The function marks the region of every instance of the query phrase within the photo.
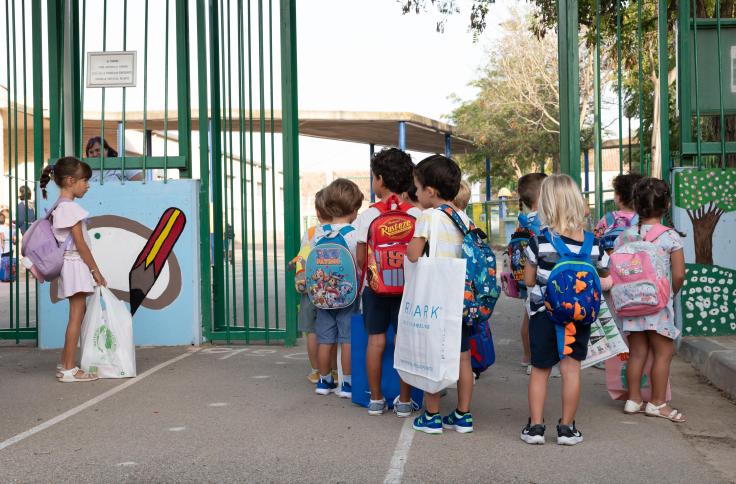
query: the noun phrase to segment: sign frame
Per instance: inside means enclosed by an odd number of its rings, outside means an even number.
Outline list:
[[[103,88],[136,87],[137,83],[137,51],[99,51],[97,52],[87,52],[87,71],[86,88]],[[118,58],[117,63],[124,59],[127,65],[130,65],[132,72],[129,77],[126,74],[126,81],[105,81],[93,80],[93,75],[100,72],[94,68],[98,65],[99,60],[93,61],[94,58],[99,58],[104,57]]]

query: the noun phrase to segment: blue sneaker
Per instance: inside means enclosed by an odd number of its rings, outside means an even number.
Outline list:
[[[319,382],[317,383],[315,392],[320,395],[328,395],[336,390],[337,386],[334,380],[330,381],[320,378]]]
[[[473,420],[472,416],[469,412],[462,416],[459,415],[454,411],[447,416],[442,418],[442,425],[444,429],[454,430],[460,433],[468,433],[473,432]]]
[[[350,399],[352,396],[352,387],[350,383],[344,382],[343,383],[340,390],[336,390],[336,394],[341,398],[346,398]]]
[[[430,434],[439,434],[443,433],[442,424],[442,419],[440,415],[428,416],[426,411],[418,417],[414,419],[413,425],[413,429],[419,431]]]

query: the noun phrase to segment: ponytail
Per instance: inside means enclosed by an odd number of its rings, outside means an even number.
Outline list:
[[[41,176],[39,184],[41,189],[43,198],[47,200],[47,193],[46,188],[48,184],[51,180],[51,178],[54,173],[54,165],[47,165],[43,170]]]

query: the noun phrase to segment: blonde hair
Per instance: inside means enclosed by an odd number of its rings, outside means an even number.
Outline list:
[[[538,204],[538,211],[542,224],[550,227],[558,233],[573,233],[584,229],[585,225],[584,205],[582,195],[578,186],[568,175],[559,174],[549,176],[542,182]]]
[[[459,189],[457,194],[453,201],[453,205],[461,210],[465,210],[469,203],[471,196],[471,190],[470,186],[465,180],[461,181]]]
[[[330,221],[336,218],[346,216],[358,211],[362,204],[364,197],[359,187],[353,182],[347,179],[342,178],[338,178],[317,193],[315,197],[315,208],[319,215],[325,220]]]

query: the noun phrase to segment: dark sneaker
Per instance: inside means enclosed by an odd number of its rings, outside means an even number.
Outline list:
[[[473,420],[472,416],[469,412],[461,416],[454,411],[442,419],[443,429],[454,430],[460,433],[466,433],[473,432]]]
[[[321,377],[318,383],[317,383],[315,392],[320,395],[328,395],[336,390],[337,386],[334,381],[328,381],[322,378]]]
[[[344,382],[343,382],[341,387],[340,390],[336,390],[335,393],[341,398],[352,398],[352,388],[350,383]]]
[[[544,434],[546,429],[545,425],[541,424],[531,425],[531,419],[529,419],[527,425],[523,429],[520,436],[521,440],[529,444],[533,444],[542,445],[545,443],[545,439]]]
[[[393,410],[395,414],[399,417],[409,417],[412,413],[420,408],[418,404],[411,399],[409,403],[399,402],[400,398],[398,395],[393,402]]]
[[[383,399],[378,401],[372,400],[369,401],[368,414],[375,416],[382,415],[387,409],[387,405],[385,399]]]
[[[574,420],[571,426],[561,424],[561,418],[557,426],[557,443],[561,445],[575,445],[583,442],[583,437],[581,433],[575,426],[575,422]]]
[[[440,415],[429,416],[426,411],[418,417],[414,419],[413,426],[414,430],[424,432],[430,434],[439,434],[443,433],[442,423],[442,419]]]

